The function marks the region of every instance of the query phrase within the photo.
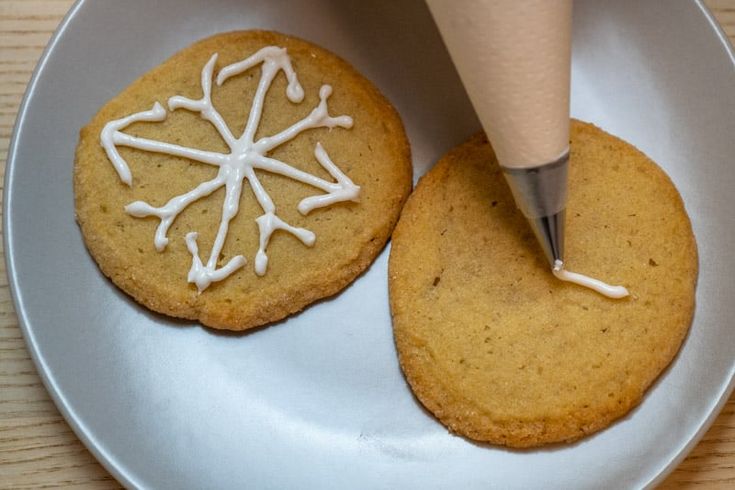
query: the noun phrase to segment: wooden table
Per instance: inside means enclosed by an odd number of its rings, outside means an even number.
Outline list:
[[[80,488],[118,488],[119,484],[99,464],[79,441],[61,416],[44,388],[26,349],[12,304],[5,271],[5,264],[3,259],[0,263],[0,487],[16,489],[62,486]],[[50,37],[73,0],[0,0],[0,171],[3,178],[9,142],[17,111],[34,67]],[[665,482],[662,488],[735,488],[735,396],[733,396],[704,438],[689,456]],[[735,42],[735,0],[705,0],[731,39]]]

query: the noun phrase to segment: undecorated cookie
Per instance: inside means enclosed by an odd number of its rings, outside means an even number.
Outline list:
[[[209,327],[243,330],[284,318],[316,300],[338,293],[367,267],[385,245],[411,187],[412,174],[408,142],[398,114],[377,89],[346,62],[318,46],[293,37],[267,31],[245,31],[217,35],[191,45],[140,78],[105,105],[82,131],[76,154],[74,186],[77,218],[87,247],[104,274],[129,295],[150,309],[172,316],[198,320]]]
[[[634,147],[592,125],[572,122],[567,227],[566,263],[570,269],[628,288],[631,296],[618,301],[579,286],[555,279],[523,215],[517,210],[488,141],[480,134],[452,150],[422,179],[406,205],[393,236],[389,268],[389,283],[395,340],[403,370],[416,396],[448,429],[472,439],[514,447],[527,447],[573,440],[602,429],[637,405],[648,387],[669,364],[682,343],[692,319],[697,268],[696,246],[689,219],[679,194],[663,170]]]

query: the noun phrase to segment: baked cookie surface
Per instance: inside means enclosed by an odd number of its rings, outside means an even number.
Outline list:
[[[602,429],[638,405],[645,391],[676,355],[692,320],[697,272],[697,250],[690,222],[679,194],[665,173],[637,149],[589,124],[572,121],[565,263],[573,270],[629,288],[630,297],[615,301],[579,286],[555,279],[522,214],[518,211],[485,135],[476,135],[444,156],[420,182],[408,201],[393,235],[389,268],[389,287],[395,339],[402,369],[416,396],[448,429],[472,439],[515,447],[528,447],[573,440]]]
[[[318,46],[296,38],[268,31],[244,31],[216,35],[193,44],[141,77],[108,102],[81,131],[75,159],[74,182],[76,215],[87,247],[104,274],[129,295],[152,310],[176,317],[198,320],[209,327],[242,330],[284,318],[312,302],[337,293],[364,271],[385,245],[411,187],[412,172],[408,142],[398,114],[374,86],[346,62]],[[252,175],[243,176],[239,193],[222,174],[219,155],[227,155],[249,127],[255,129],[250,139],[260,147],[263,159]],[[168,229],[153,244],[163,216],[178,196],[199,197],[182,203]],[[177,156],[141,148],[141,141],[156,141],[187,149]],[[114,165],[109,147],[102,147],[101,136],[105,128],[123,165]],[[259,85],[264,92],[261,120],[246,124],[258,111],[256,101]],[[235,269],[228,277],[212,280],[212,273],[227,267]],[[199,259],[200,282],[188,281],[190,272]],[[235,216],[225,220],[223,210],[233,205],[238,208]],[[209,96],[217,117],[201,109]],[[253,62],[239,72],[235,64],[251,57]],[[286,49],[288,63],[278,51],[263,49],[269,46]],[[226,220],[222,245],[214,242]],[[278,68],[269,85],[265,71]],[[360,187],[358,196],[340,192]],[[131,186],[126,184],[124,166],[128,166]],[[222,68],[235,65],[224,77]],[[111,130],[108,122],[123,121]],[[202,152],[189,157],[191,148]]]

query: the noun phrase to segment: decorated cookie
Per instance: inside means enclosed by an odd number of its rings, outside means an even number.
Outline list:
[[[88,249],[105,275],[144,306],[172,316],[196,320],[215,328],[242,330],[278,320],[344,288],[371,263],[388,239],[410,189],[412,175],[408,142],[398,114],[377,89],[344,61],[328,51],[300,39],[262,30],[222,34],[195,43],[140,78],[105,105],[82,131],[76,154],[74,185],[77,217]]]
[[[624,286],[630,295],[615,300],[581,286],[555,278],[524,217],[517,209],[487,140],[480,134],[449,152],[421,181],[407,203],[393,236],[389,268],[389,287],[395,339],[402,368],[417,398],[449,429],[468,438],[514,447],[527,447],[562,441],[571,441],[604,428],[636,406],[646,390],[671,361],[682,343],[692,319],[697,268],[697,249],[688,216],[677,190],[659,167],[632,146],[590,124],[572,122],[567,228],[566,263],[571,269]]]

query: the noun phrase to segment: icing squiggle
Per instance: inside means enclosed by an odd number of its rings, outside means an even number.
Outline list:
[[[556,259],[552,272],[559,280],[570,282],[592,289],[601,294],[610,298],[619,299],[629,295],[628,290],[622,286],[613,286],[585,275],[569,271],[564,269],[564,265],[562,261]]]
[[[275,205],[254,171],[261,170],[282,175],[319,189],[326,193],[303,198],[297,209],[301,214],[342,201],[357,201],[360,189],[332,161],[320,143],[316,144],[314,154],[317,161],[336,181],[330,182],[298,169],[281,161],[265,155],[307,130],[317,128],[351,127],[354,121],[348,116],[329,116],[327,101],[333,91],[330,85],[323,85],[319,92],[320,101],[308,116],[275,135],[254,139],[262,115],[265,96],[278,72],[282,70],[288,80],[286,96],[292,103],[303,101],[304,93],[285,49],[268,45],[246,59],[223,68],[217,75],[216,84],[220,85],[230,78],[261,64],[261,76],[242,136],[235,137],[213,104],[211,98],[213,72],[218,55],[214,53],[201,72],[202,99],[194,100],[179,95],[168,99],[169,111],[183,109],[199,113],[202,118],[212,124],[229,148],[229,153],[206,151],[129,135],[122,132],[127,126],[139,121],[158,122],[166,120],[167,112],[157,101],[150,110],[136,113],[107,123],[101,132],[100,139],[108,157],[123,182],[132,187],[132,173],[117,149],[117,145],[181,157],[218,167],[217,176],[186,193],[172,198],[164,206],[157,207],[142,201],[136,201],[125,206],[126,213],[138,218],[153,216],[161,219],[153,239],[157,251],[163,251],[168,243],[167,233],[177,216],[192,203],[225,186],[225,193],[219,229],[206,264],[200,259],[196,232],[189,232],[184,239],[193,259],[187,281],[195,284],[201,293],[213,282],[221,281],[246,264],[246,259],[241,255],[231,258],[227,264],[218,268],[217,263],[226,239],[230,222],[238,212],[243,181],[247,180],[264,214],[256,219],[260,236],[254,267],[257,275],[266,274],[268,262],[266,251],[270,238],[275,231],[282,230],[292,234],[307,246],[313,246],[317,237],[309,230],[292,226],[277,216]]]

